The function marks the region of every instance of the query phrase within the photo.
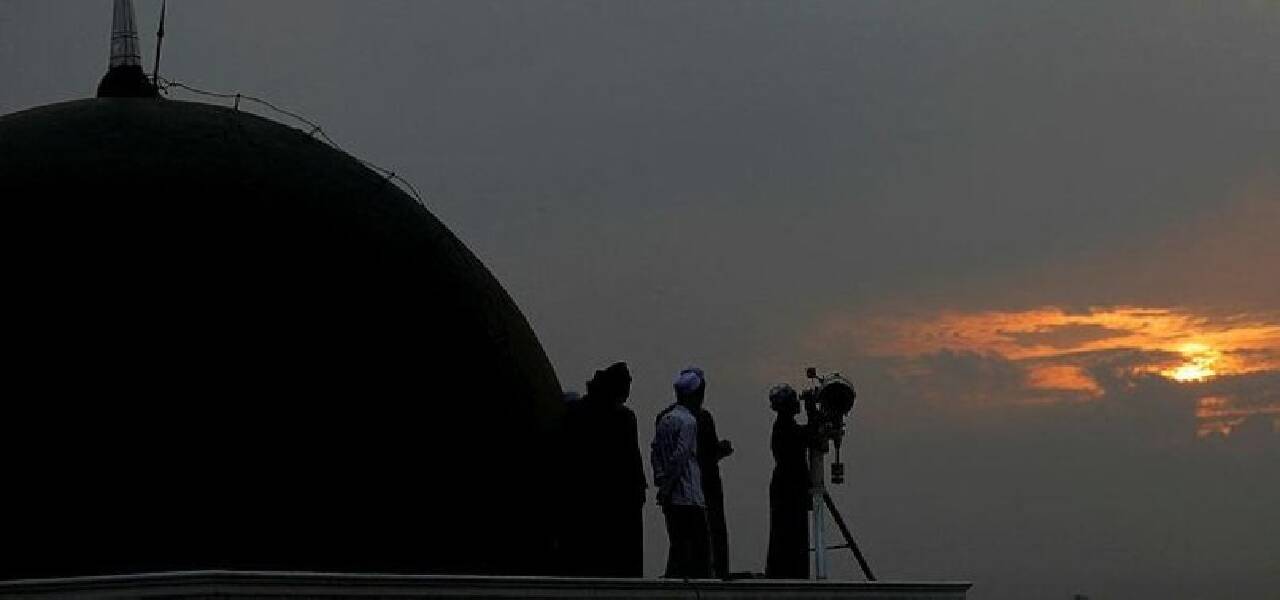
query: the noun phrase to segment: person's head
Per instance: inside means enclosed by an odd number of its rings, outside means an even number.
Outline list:
[[[673,385],[678,403],[692,409],[700,408],[704,402],[706,383],[705,375],[701,369],[695,367],[691,367],[681,371],[674,381]]]
[[[627,365],[625,362],[616,362],[605,369],[601,372],[605,378],[608,398],[617,403],[624,403],[629,396],[632,378]]]
[[[781,384],[773,386],[770,390],[769,394],[770,408],[781,415],[797,415],[800,411],[800,403],[796,392],[789,384]]]
[[[598,402],[615,403],[623,403],[629,395],[631,382],[631,376],[625,362],[617,362],[602,370],[596,371],[594,376],[587,384],[588,396]]]

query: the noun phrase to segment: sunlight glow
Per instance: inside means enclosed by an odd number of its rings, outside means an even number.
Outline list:
[[[1160,374],[1179,382],[1202,382],[1216,375],[1217,371],[1213,368],[1222,358],[1221,352],[1215,350],[1205,344],[1196,342],[1190,342],[1181,345],[1178,350],[1184,358],[1185,362],[1171,369],[1162,370]]]

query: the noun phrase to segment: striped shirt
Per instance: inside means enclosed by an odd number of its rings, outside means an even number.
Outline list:
[[[680,505],[706,507],[697,452],[697,419],[685,406],[677,405],[658,420],[654,438],[651,448],[651,458],[655,484],[658,489],[658,503],[664,505]]]

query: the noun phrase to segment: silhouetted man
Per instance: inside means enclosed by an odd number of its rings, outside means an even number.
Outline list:
[[[625,363],[619,362],[595,374],[587,384],[587,396],[568,404],[565,424],[564,485],[567,496],[564,500],[565,531],[563,536],[565,572],[573,575],[611,577],[641,577],[643,573],[643,520],[642,511],[647,485],[638,443],[636,420],[633,412],[624,405],[630,393],[631,376]]]
[[[698,433],[697,449],[704,497],[706,502],[706,517],[708,521],[711,569],[714,577],[727,578],[729,573],[727,534],[727,527],[725,517],[723,487],[718,463],[724,458],[732,454],[733,450],[730,441],[719,439],[712,414],[705,408],[700,408],[696,413]],[[663,410],[658,416],[659,420],[676,405]],[[706,383],[704,374],[703,384],[704,396]]]
[[[727,533],[724,506],[724,496],[718,463],[734,451],[729,440],[719,440],[711,413],[704,408],[697,413],[699,458],[710,538],[711,564],[713,574],[720,578],[727,578],[729,573]]]
[[[808,512],[810,508],[810,480],[807,459],[809,437],[805,429],[794,420],[800,411],[800,403],[793,388],[784,384],[774,387],[770,392],[770,406],[778,414],[772,429],[771,447],[775,462],[770,486],[769,541],[766,574],[769,578],[808,579],[809,573]]]
[[[705,387],[701,369],[691,368],[680,372],[674,383],[677,404],[658,418],[651,455],[658,501],[663,509],[670,545],[665,578],[705,578],[710,576],[710,553],[705,499],[698,456],[698,425],[696,415],[702,405]]]

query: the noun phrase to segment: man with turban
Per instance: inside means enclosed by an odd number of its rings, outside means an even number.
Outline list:
[[[652,445],[651,457],[658,502],[663,509],[670,545],[665,578],[706,578],[710,576],[710,543],[706,513],[706,505],[698,456],[698,428],[697,415],[704,401],[705,383],[703,372],[695,367],[680,371],[673,385],[676,397],[676,404],[659,416]]]
[[[712,573],[716,578],[729,579],[727,524],[725,518],[723,485],[720,473],[719,462],[733,453],[733,447],[729,440],[719,439],[713,415],[703,406],[696,411],[698,437],[697,450],[704,498],[706,502],[705,510],[710,538],[710,561]],[[672,405],[660,412],[657,418],[659,420],[676,405]],[[704,376],[703,383],[704,389],[706,384]]]

